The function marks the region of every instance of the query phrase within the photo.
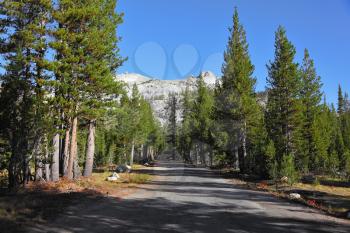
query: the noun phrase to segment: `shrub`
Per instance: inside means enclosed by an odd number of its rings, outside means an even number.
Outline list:
[[[297,181],[299,177],[298,173],[295,168],[293,156],[289,155],[284,155],[281,162],[280,176],[282,177],[284,176],[288,177],[288,181],[289,185],[292,185],[297,182]]]

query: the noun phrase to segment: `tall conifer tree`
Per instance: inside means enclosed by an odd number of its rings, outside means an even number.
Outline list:
[[[237,9],[235,9],[233,20],[233,28],[229,30],[231,34],[229,40],[226,51],[224,55],[224,63],[222,69],[223,74],[221,87],[216,93],[220,92],[217,99],[216,108],[216,112],[219,118],[223,118],[224,121],[231,121],[231,131],[237,131],[236,150],[235,148],[237,154],[237,148],[242,148],[242,155],[240,161],[240,168],[243,173],[244,169],[244,162],[247,156],[248,135],[248,131],[254,126],[256,120],[258,108],[255,92],[255,85],[256,81],[253,76],[254,67],[249,57],[248,44],[246,40],[246,33],[243,27],[240,23]]]
[[[182,119],[180,128],[179,133],[178,142],[179,140],[178,149],[182,156],[186,163],[187,162],[192,163],[190,153],[192,148],[193,142],[192,138],[193,136],[193,118],[192,107],[191,94],[187,85],[185,90],[182,94],[181,104],[182,110]]]
[[[199,144],[200,151],[200,155],[202,159],[202,163],[206,165],[205,156],[205,144],[211,147],[213,142],[211,130],[213,122],[212,121],[212,111],[214,102],[213,97],[211,92],[206,85],[204,81],[202,76],[199,76],[197,80],[197,92],[196,97],[193,104],[193,114],[194,124],[193,135],[194,139],[196,139]],[[212,155],[210,153],[210,158]],[[211,157],[210,160],[211,162]]]
[[[285,156],[291,156],[295,159],[297,155],[297,147],[299,138],[298,131],[300,127],[300,107],[298,98],[300,91],[300,80],[298,76],[298,66],[294,61],[294,57],[296,52],[294,47],[287,38],[285,29],[280,26],[276,32],[275,37],[275,59],[267,66],[269,76],[267,80],[268,84],[268,97],[266,118],[266,122],[270,138],[273,140],[276,150],[276,158],[280,168],[282,165],[282,161],[290,161],[287,159],[281,159]]]
[[[83,115],[88,121],[89,126],[87,150],[84,172],[84,176],[91,176],[94,157],[94,139],[96,124],[96,120],[105,114],[107,108],[121,92],[121,86],[114,78],[115,72],[123,60],[120,58],[119,51],[116,43],[120,40],[117,36],[117,27],[122,21],[121,16],[115,12],[116,4],[116,0],[90,0],[89,7],[87,10],[90,18],[90,22],[85,34],[84,52],[86,57],[88,58],[85,62],[84,71],[81,72],[85,75],[85,81],[86,85],[82,92],[83,99],[82,108]]]
[[[305,151],[305,157],[304,161],[308,162],[309,169],[315,169],[315,140],[312,131],[315,120],[320,111],[320,104],[322,96],[321,86],[322,88],[321,78],[317,75],[316,70],[314,66],[314,61],[310,57],[309,53],[307,49],[305,49],[303,62],[300,70],[301,80],[301,98],[303,106],[303,125],[302,132],[304,141]]]
[[[179,103],[177,96],[174,94],[176,93],[172,93],[168,96],[168,100],[166,108],[167,108],[168,120],[168,133],[167,137],[168,137],[167,141],[171,146],[172,157],[174,160],[176,156],[177,136],[177,123],[178,101]]]
[[[338,87],[338,106],[337,111],[340,117],[344,112],[344,98],[342,89],[340,85]]]
[[[49,77],[44,73],[47,69],[47,63],[45,59],[47,48],[47,43],[46,39],[47,31],[47,26],[49,19],[49,11],[51,7],[51,1],[47,0],[39,1],[17,1],[9,0],[0,2],[1,10],[0,25],[1,40],[0,51],[5,61],[3,68],[7,71],[0,78],[0,82],[2,87],[0,99],[1,107],[1,135],[8,141],[11,155],[9,167],[9,184],[10,188],[15,188],[20,184],[24,184],[29,178],[30,171],[29,164],[33,150],[41,143],[41,139],[45,129],[44,123],[46,108],[44,103],[45,91],[43,86],[44,82]],[[48,180],[48,174],[46,174]]]
[[[113,79],[115,69],[121,64],[122,60],[118,54],[119,50],[117,46],[118,38],[116,35],[116,28],[121,21],[121,16],[115,13],[116,0],[100,0],[78,1],[66,0],[58,2],[58,6],[54,13],[54,18],[57,23],[57,27],[52,33],[55,39],[52,45],[56,52],[56,62],[54,62],[54,70],[56,77],[56,94],[60,97],[58,105],[61,106],[61,114],[64,118],[66,123],[66,132],[71,132],[70,140],[66,140],[65,148],[67,148],[69,142],[69,150],[65,150],[68,156],[65,174],[69,179],[79,176],[77,153],[77,138],[78,116],[83,116],[89,120],[89,138],[87,159],[84,174],[87,176],[91,175],[93,161],[94,147],[93,149],[94,139],[95,123],[97,118],[103,114],[104,107],[110,94],[116,93],[119,87]]]

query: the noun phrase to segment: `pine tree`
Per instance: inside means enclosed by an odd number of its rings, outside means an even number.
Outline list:
[[[129,105],[130,111],[129,109],[129,114],[131,125],[130,129],[131,139],[131,145],[130,162],[130,166],[134,165],[133,164],[134,159],[135,145],[138,137],[140,137],[139,133],[140,133],[141,113],[140,109],[141,103],[141,97],[136,84],[134,84],[132,90],[132,94]]]
[[[264,118],[264,112],[260,108],[256,115],[256,121],[253,128],[252,126],[248,132],[249,143],[248,152],[249,152],[246,161],[246,172],[255,174],[261,177],[269,177],[270,169],[275,160],[275,150],[273,142],[269,138],[267,133],[266,126]]]
[[[346,150],[350,151],[350,101],[347,93],[344,93],[344,111],[342,115],[340,116],[341,120],[341,129],[343,137],[344,144],[346,148]]]
[[[336,141],[337,150],[339,161],[339,167],[340,171],[346,171],[348,160],[349,148],[350,134],[349,136],[350,131],[350,127],[349,112],[347,108],[348,106],[348,101],[349,101],[346,93],[343,93],[341,86],[339,84],[338,93],[338,107],[337,111],[338,115],[338,119]]]
[[[332,124],[333,131],[332,132],[331,139],[331,143],[328,154],[327,167],[328,172],[332,174],[332,175],[336,175],[339,171],[341,166],[341,161],[340,161],[344,154],[344,146],[341,133],[338,115],[336,109],[333,104],[332,104],[330,108],[330,117]]]
[[[285,29],[281,27],[279,27],[276,33],[275,44],[275,60],[268,65],[268,70],[269,76],[267,80],[268,84],[268,96],[266,120],[269,136],[273,141],[276,149],[276,158],[279,166],[281,166],[283,157],[291,155],[295,160],[297,156],[297,146],[299,138],[298,131],[300,127],[300,104],[298,98],[300,91],[300,81],[298,75],[298,65],[294,63],[295,49],[291,42],[287,39]]]
[[[52,83],[55,92],[56,100],[56,104],[59,108],[59,115],[63,118],[65,125],[66,136],[69,135],[69,139],[66,138],[64,147],[65,155],[65,159],[64,176],[72,180],[74,176],[79,176],[79,174],[74,174],[73,168],[77,160],[77,147],[78,115],[81,102],[79,88],[84,86],[81,73],[82,73],[81,61],[85,60],[83,46],[82,42],[86,31],[86,23],[85,18],[88,19],[88,15],[86,11],[86,5],[80,1],[67,0],[58,2],[56,9],[53,13],[53,17],[57,25],[51,32],[54,39],[50,44],[51,47],[55,52],[56,57],[52,65],[52,69],[55,75],[55,79]],[[73,18],[76,20],[71,20]]]
[[[85,76],[86,87],[81,91],[83,97],[82,110],[84,117],[88,119],[89,128],[87,150],[84,172],[84,176],[91,176],[94,157],[94,137],[96,129],[96,120],[105,114],[108,106],[112,104],[114,100],[121,92],[121,85],[114,80],[114,72],[121,64],[122,60],[118,54],[119,50],[117,46],[118,38],[116,34],[117,25],[121,23],[121,16],[115,12],[116,0],[103,0],[95,1],[90,2],[87,11],[91,19],[88,28],[85,33],[85,39],[86,43],[83,43],[85,55],[88,59],[85,62],[84,70],[82,72]],[[106,96],[110,97],[107,100]]]
[[[190,153],[192,148],[193,142],[193,124],[194,126],[193,119],[192,106],[193,104],[191,100],[191,94],[187,85],[185,90],[182,94],[181,102],[182,116],[181,126],[180,127],[178,139],[179,143],[178,145],[178,149],[182,156],[185,161],[185,162],[192,163]]]
[[[101,0],[75,1],[67,0],[58,2],[58,8],[53,14],[58,26],[52,31],[55,41],[51,43],[52,48],[56,50],[56,60],[53,64],[56,79],[56,83],[52,84],[56,87],[55,93],[59,97],[56,105],[60,106],[60,114],[64,119],[66,123],[66,136],[71,130],[70,141],[66,139],[65,148],[69,147],[68,160],[65,175],[70,179],[79,175],[78,165],[77,144],[77,138],[78,116],[83,116],[89,120],[89,125],[90,133],[89,138],[87,159],[84,172],[87,177],[91,174],[94,150],[93,146],[94,142],[95,120],[102,115],[105,109],[106,97],[117,92],[118,86],[113,79],[113,75],[116,68],[121,64],[122,60],[118,54],[119,50],[117,46],[118,38],[116,35],[116,29],[121,20],[121,16],[115,12],[116,0]]]
[[[251,62],[248,51],[248,44],[246,40],[246,34],[244,28],[240,23],[237,8],[235,11],[233,18],[233,28],[229,30],[231,33],[226,51],[224,55],[224,63],[222,69],[223,74],[222,83],[217,100],[216,104],[216,112],[219,118],[224,118],[229,119],[228,121],[233,120],[231,128],[231,131],[237,131],[237,139],[235,144],[239,144],[239,147],[242,148],[243,154],[240,160],[240,168],[243,173],[245,167],[244,163],[247,156],[248,132],[252,128],[256,121],[258,107],[254,89],[256,81],[252,76],[253,75],[254,67]],[[237,145],[235,150],[237,154]]]
[[[339,84],[338,89],[338,107],[337,111],[339,116],[341,116],[344,112],[344,98],[341,86]]]
[[[162,137],[160,128],[160,124],[155,118],[151,106],[149,102],[142,98],[141,100],[140,111],[141,119],[140,117],[139,131],[140,131],[138,139],[138,144],[141,145],[140,151],[141,149],[140,157],[141,161],[153,160],[157,149],[162,146],[161,137]]]
[[[341,130],[340,126],[336,127],[335,142],[334,147],[335,149],[333,150],[337,153],[339,162],[339,170],[341,171],[345,171],[346,165],[346,154],[344,142]]]
[[[200,150],[200,156],[202,159],[202,164],[206,164],[205,155],[204,144],[208,145],[211,147],[214,140],[211,133],[212,123],[212,111],[214,102],[213,97],[205,83],[202,76],[197,77],[197,92],[196,97],[193,104],[193,108],[192,112],[194,121],[193,134],[194,139],[198,141]],[[211,160],[212,154],[210,154],[210,162]]]
[[[288,177],[288,182],[291,186],[292,185],[296,182],[298,178],[298,174],[297,174],[294,161],[294,157],[293,156],[289,154],[285,154],[282,158],[280,171],[279,172],[279,176],[282,177]]]
[[[301,98],[303,106],[303,126],[302,131],[305,150],[305,157],[302,161],[308,162],[308,167],[313,170],[315,169],[315,140],[313,137],[312,129],[314,128],[313,124],[315,123],[315,120],[320,110],[320,104],[322,96],[321,87],[322,87],[321,78],[317,74],[314,65],[314,61],[310,57],[309,53],[307,49],[305,49],[303,62],[300,70],[301,80]]]
[[[131,109],[130,105],[131,101],[125,92],[121,98],[119,108],[116,109],[115,119],[112,121],[115,121],[115,125],[113,131],[116,132],[116,136],[115,140],[117,144],[117,153],[121,154],[119,162],[128,163],[128,154],[131,149],[130,144],[131,146],[134,134],[133,129],[134,131],[134,121],[132,118],[137,110],[138,109]]]
[[[140,105],[140,127],[139,131],[138,144],[141,145],[140,151],[141,149],[140,157],[141,160],[145,160],[145,151],[147,151],[147,148],[152,146],[151,138],[150,138],[152,133],[154,132],[156,126],[155,124],[155,120],[153,117],[152,109],[150,104],[144,99],[142,97]]]
[[[314,147],[315,151],[314,150],[313,166],[314,170],[319,172],[323,172],[327,170],[328,162],[327,164],[328,158],[331,152],[331,146],[333,143],[334,128],[334,124],[338,121],[327,105],[326,101],[325,101],[320,107],[320,112],[316,116],[314,122],[312,126],[312,134]]]
[[[176,156],[177,140],[177,120],[178,104],[178,100],[177,96],[173,93],[171,93],[168,98],[167,106],[166,106],[168,117],[168,129],[167,142],[171,145],[172,157],[174,160]]]
[[[45,91],[43,85],[43,80],[50,78],[44,73],[47,69],[47,63],[45,57],[47,49],[47,42],[44,37],[47,33],[47,26],[51,1],[16,1],[10,0],[0,2],[1,10],[0,26],[1,40],[1,44],[0,51],[6,61],[3,68],[7,71],[0,78],[2,89],[0,98],[1,108],[1,134],[8,142],[10,148],[11,158],[9,164],[9,188],[15,188],[20,184],[24,184],[29,179],[30,173],[29,164],[33,150],[37,154],[42,137],[46,129],[46,123],[44,115],[47,109],[44,103]]]
[[[350,101],[347,93],[345,93],[344,96],[344,112],[342,122],[342,130],[343,138],[346,149],[350,152]]]

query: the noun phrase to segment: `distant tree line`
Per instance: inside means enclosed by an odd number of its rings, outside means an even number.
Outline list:
[[[0,59],[2,72],[0,76],[1,91],[0,98],[0,168],[8,170],[8,186],[13,189],[26,184],[29,180],[56,181],[63,177],[74,179],[82,175],[90,177],[94,166],[117,162],[124,162],[133,157],[135,149],[145,151],[145,156],[156,153],[162,145],[162,132],[158,123],[153,117],[149,103],[139,96],[137,89],[133,89],[132,96],[127,96],[123,85],[114,79],[115,72],[124,60],[119,54],[117,28],[122,22],[122,14],[116,13],[116,0],[62,0],[58,1],[46,0],[29,0],[25,1],[8,0],[0,2]]]
[[[350,101],[347,93],[339,87],[337,109],[333,104],[328,105],[324,94],[321,89],[322,85],[321,78],[317,75],[314,63],[307,49],[304,50],[304,57],[301,65],[295,62],[296,49],[288,39],[284,28],[279,26],[275,34],[275,57],[267,66],[268,72],[266,96],[267,102],[262,99],[263,93],[258,95],[255,89],[256,80],[253,76],[254,68],[249,55],[245,31],[239,20],[238,13],[236,8],[233,19],[233,26],[230,30],[231,35],[224,56],[224,63],[222,69],[223,75],[214,88],[208,88],[200,76],[197,81],[197,91],[191,93],[187,88],[181,100],[182,120],[178,130],[177,148],[185,160],[209,165],[218,164],[236,167],[240,172],[253,174],[263,177],[280,178],[286,175],[292,183],[302,175],[308,173],[349,176],[350,172]]]

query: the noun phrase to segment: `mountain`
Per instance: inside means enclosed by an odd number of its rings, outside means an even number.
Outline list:
[[[125,73],[116,76],[116,80],[124,82],[126,84],[126,88],[130,95],[133,85],[136,84],[141,94],[145,99],[149,101],[154,111],[155,116],[160,122],[163,126],[167,120],[166,107],[168,99],[169,94],[174,94],[179,97],[185,90],[188,85],[189,90],[192,91],[196,90],[196,77],[192,76],[185,79],[179,80],[163,80],[155,79],[138,74],[132,73]],[[200,74],[206,84],[210,87],[214,87],[216,82],[218,78],[211,72],[207,71]],[[182,119],[181,118],[181,111],[178,111],[178,120]]]

